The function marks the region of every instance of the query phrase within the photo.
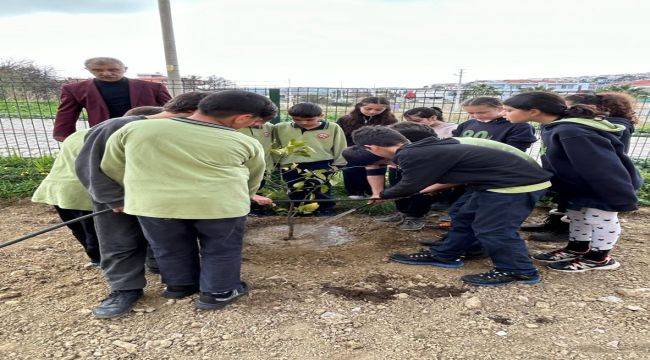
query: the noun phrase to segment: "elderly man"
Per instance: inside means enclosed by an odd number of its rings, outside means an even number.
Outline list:
[[[163,106],[171,97],[163,84],[125,78],[124,74],[127,68],[120,60],[108,57],[97,57],[85,60],[85,68],[96,78],[64,85],[61,91],[61,101],[57,111],[53,133],[55,140],[62,141],[76,131],[76,123],[81,112],[84,107],[88,115],[88,124],[93,126],[110,118],[120,117],[131,108],[142,106]]]

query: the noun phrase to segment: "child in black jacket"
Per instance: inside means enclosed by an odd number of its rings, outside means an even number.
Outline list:
[[[411,144],[405,136],[393,129],[375,126],[358,129],[353,133],[354,143],[364,147],[374,155],[387,159],[399,166],[402,172],[402,179],[395,185],[381,192],[379,199],[394,199],[429,191],[439,190],[455,184],[466,184],[469,190],[456,202],[458,206],[451,231],[444,241],[426,251],[410,254],[393,254],[390,259],[396,262],[415,265],[428,265],[449,268],[457,268],[463,265],[462,256],[478,242],[493,261],[494,267],[490,272],[463,276],[463,282],[475,285],[498,285],[514,282],[533,284],[539,282],[540,278],[528,255],[525,243],[517,234],[517,229],[531,212],[537,200],[551,184],[548,180],[552,175],[543,169],[528,155],[514,147],[486,139],[452,138],[440,140],[430,136]]]
[[[621,265],[608,255],[620,236],[621,229],[617,216],[617,212],[634,210],[637,206],[636,190],[640,188],[642,180],[632,162],[625,153],[625,147],[619,136],[624,127],[598,118],[599,113],[589,106],[579,105],[567,107],[564,99],[557,95],[545,92],[530,92],[517,95],[505,101],[506,115],[509,121],[516,123],[533,121],[541,124],[543,145],[542,152],[543,167],[554,174],[552,179],[553,187],[567,203],[567,215],[570,221],[570,235],[568,245],[561,249],[535,255],[534,259],[549,263],[550,269],[567,272],[582,272],[590,270],[616,269]]]

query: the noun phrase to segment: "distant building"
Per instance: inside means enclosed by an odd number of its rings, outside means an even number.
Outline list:
[[[154,73],[141,73],[137,74],[137,79],[147,81],[158,83],[166,84],[167,82],[167,77],[158,72]]]
[[[531,89],[550,90],[560,92],[575,92],[592,90],[596,87],[591,83],[585,82],[579,82],[563,81],[548,79],[524,79],[520,80],[485,81],[474,82],[474,84],[485,84],[491,86],[505,94],[517,93],[523,90]]]

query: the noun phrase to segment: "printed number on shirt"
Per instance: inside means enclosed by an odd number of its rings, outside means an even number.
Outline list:
[[[484,130],[476,132],[473,130],[469,129],[465,131],[464,131],[461,136],[464,137],[472,137],[476,138],[489,139],[491,138],[490,134],[486,131]]]

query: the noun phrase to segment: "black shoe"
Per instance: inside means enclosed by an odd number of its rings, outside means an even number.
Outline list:
[[[198,285],[186,285],[184,286],[167,286],[165,290],[162,295],[163,297],[171,299],[179,299],[190,296],[200,291]]]
[[[443,211],[447,210],[450,206],[450,204],[446,202],[435,202],[431,204],[430,209],[430,210],[437,211]]]
[[[332,209],[325,209],[321,210],[318,210],[314,212],[314,216],[319,217],[324,217],[335,216],[336,214],[336,212]]]
[[[490,257],[485,253],[483,249],[477,249],[479,250],[474,250],[466,251],[465,255],[463,256],[463,260],[477,260],[484,259]]]
[[[541,282],[541,277],[537,273],[530,275],[514,274],[514,273],[493,269],[486,273],[467,275],[461,277],[462,281],[469,284],[479,286],[497,286],[517,282],[525,284],[535,284]]]
[[[137,290],[123,290],[111,292],[107,298],[103,300],[101,304],[92,311],[93,315],[97,318],[105,319],[118,317],[131,311],[134,305],[143,295],[143,291],[139,289]]]
[[[240,297],[249,293],[249,286],[245,282],[241,282],[242,289],[236,289],[223,293],[214,294],[210,293],[201,292],[200,296],[198,300],[195,304],[195,308],[202,310],[214,310],[221,309],[225,307],[231,303],[235,301]]]
[[[447,259],[439,257],[428,250],[424,250],[418,253],[406,254],[397,253],[390,256],[389,259],[395,262],[412,265],[426,265],[447,268],[459,268],[464,265],[462,259],[459,258],[455,259]]]
[[[558,232],[542,232],[529,235],[528,240],[538,242],[565,243],[569,241],[569,235],[568,230],[562,233]]]
[[[533,224],[521,224],[520,230],[528,232],[569,232],[569,224],[563,221],[562,222],[563,214],[549,214],[546,218],[543,223]]]

